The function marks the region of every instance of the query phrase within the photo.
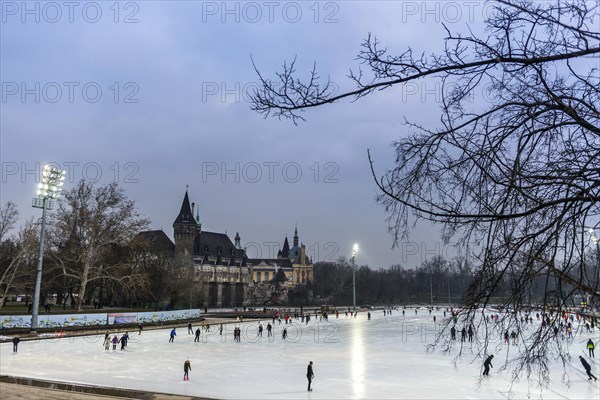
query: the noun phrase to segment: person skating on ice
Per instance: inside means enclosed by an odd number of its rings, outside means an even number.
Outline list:
[[[596,378],[591,372],[591,367],[589,363],[581,356],[579,356],[579,358],[588,376],[588,380],[591,380],[592,378],[595,380],[597,380],[597,376]]]
[[[307,367],[307,375],[308,385],[308,391],[312,391],[311,384],[312,380],[314,377],[313,367],[313,363],[314,362],[310,361],[308,366]]]
[[[195,332],[195,337],[194,342],[200,342],[200,338],[201,330],[198,326]]]
[[[494,357],[494,355],[490,355],[484,362],[483,367],[484,365],[484,370],[483,375],[485,376],[489,376],[489,372],[490,368],[493,368],[493,366],[491,362]]]
[[[20,341],[20,338],[18,336],[14,336],[12,340],[13,346],[13,352],[16,353],[17,353],[18,349],[18,345]]]
[[[192,323],[190,322],[189,321],[187,326],[188,330],[188,334],[193,334],[194,332],[192,327]]]
[[[169,342],[174,342],[174,338],[176,335],[176,330],[174,327],[170,333],[170,337]]]
[[[184,363],[184,375],[183,380],[185,381],[189,381],[189,371],[191,371],[191,364],[188,357]]]
[[[586,346],[588,350],[590,359],[595,357],[594,352],[595,346],[592,340],[593,339],[589,339]]]

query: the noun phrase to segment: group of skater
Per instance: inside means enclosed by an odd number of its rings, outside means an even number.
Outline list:
[[[129,335],[127,331],[119,338],[117,334],[114,334],[112,338],[109,332],[110,331],[106,331],[104,339],[103,344],[105,351],[109,352],[112,343],[112,351],[116,351],[117,346],[120,342],[120,350],[125,350],[127,343],[129,339]]]

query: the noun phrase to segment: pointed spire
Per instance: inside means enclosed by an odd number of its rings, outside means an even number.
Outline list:
[[[187,188],[186,184],[186,192],[182,204],[180,211],[178,216],[174,222],[174,224],[189,224],[196,225],[196,224],[193,218],[192,210],[190,204]]]
[[[289,251],[290,249],[288,240],[286,235],[286,237],[284,241],[283,247],[281,251],[281,257],[287,258],[289,255]]]
[[[240,232],[236,232],[235,241],[235,248],[237,249],[241,249],[241,245],[240,243],[241,239],[239,233]]]
[[[294,247],[298,247],[298,238],[299,240],[297,229],[297,225],[295,229],[295,234],[293,239],[294,239],[293,245]]]

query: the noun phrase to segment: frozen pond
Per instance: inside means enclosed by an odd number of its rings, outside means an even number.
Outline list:
[[[312,319],[308,325],[298,321],[288,327],[289,338],[284,341],[281,336],[285,324],[274,324],[274,338],[267,338],[266,324],[272,320],[261,321],[264,327],[263,338],[257,338],[257,322],[241,323],[242,337],[240,344],[233,340],[233,324],[224,325],[223,337],[218,334],[218,326],[213,325],[210,332],[202,331],[200,343],[194,343],[194,335],[188,335],[186,328],[178,328],[174,343],[169,343],[169,329],[130,332],[130,340],[126,350],[104,352],[103,336],[73,337],[20,342],[18,354],[13,354],[11,342],[0,345],[0,374],[6,375],[215,398],[285,399],[386,399],[411,398],[466,399],[501,398],[600,399],[600,381],[589,381],[577,357],[582,354],[588,337],[598,341],[598,330],[591,334],[579,333],[568,347],[574,358],[567,366],[568,384],[563,383],[563,367],[553,360],[550,387],[541,389],[523,379],[511,384],[511,373],[501,370],[510,347],[500,342],[494,343],[491,349],[495,356],[490,376],[481,380],[482,364],[474,344],[466,343],[467,349],[455,367],[452,361],[457,353],[428,352],[426,345],[434,339],[436,329],[431,316],[423,308],[416,316],[413,309],[407,308],[405,317],[400,310],[387,317],[380,311],[373,311],[370,322],[365,312],[359,314],[357,318],[330,316],[329,322]],[[309,361],[314,361],[314,391],[307,392],[306,368]],[[192,368],[189,381],[183,381],[183,362],[189,357]],[[592,371],[597,377],[599,372],[597,349]],[[435,311],[438,322],[443,318],[442,311]]]

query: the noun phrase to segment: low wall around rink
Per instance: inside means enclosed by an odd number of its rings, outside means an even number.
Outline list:
[[[201,313],[201,309],[189,309],[185,310],[164,311],[146,312],[100,313],[60,314],[40,314],[38,317],[38,328],[60,328],[90,326],[101,326],[125,324],[149,323],[164,322],[199,318]],[[32,315],[5,315],[0,317],[0,329],[30,328]]]

